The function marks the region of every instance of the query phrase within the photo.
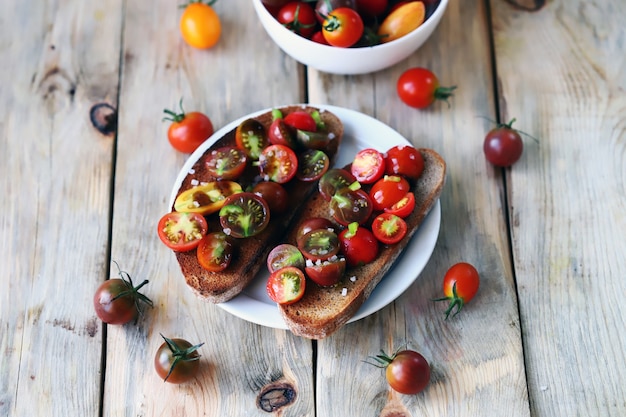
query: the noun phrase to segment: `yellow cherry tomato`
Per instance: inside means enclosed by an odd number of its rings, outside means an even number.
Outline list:
[[[187,4],[181,17],[180,24],[180,28],[181,34],[185,42],[191,46],[200,49],[208,49],[215,45],[219,40],[221,33],[221,22],[218,15],[212,7],[208,4],[197,2]]]
[[[381,42],[386,43],[402,37],[411,32],[421,25],[425,19],[425,7],[423,2],[419,1],[412,1],[399,7],[390,13],[383,21],[380,26],[377,34],[381,37]]]
[[[181,193],[176,199],[174,203],[174,210],[178,212],[195,213],[206,215],[219,211],[224,204],[227,197],[242,192],[242,188],[238,183],[231,181],[215,181],[205,184],[195,186]]]

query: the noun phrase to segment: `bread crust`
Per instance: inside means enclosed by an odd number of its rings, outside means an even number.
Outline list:
[[[291,332],[299,336],[314,339],[322,339],[335,332],[353,317],[398,258],[438,199],[444,186],[446,174],[446,164],[442,157],[432,149],[418,149],[424,158],[425,168],[421,176],[411,187],[416,199],[416,208],[405,220],[408,226],[407,235],[396,245],[381,245],[378,257],[372,262],[358,267],[348,267],[342,281],[334,287],[322,287],[308,281],[304,297],[294,304],[278,306],[281,315]],[[302,214],[287,235],[286,241],[293,244],[300,223],[311,217],[323,217],[331,219],[328,208],[328,204],[318,192],[302,208]],[[344,296],[343,291],[348,291]]]
[[[284,233],[299,211],[299,207],[317,188],[317,182],[307,183],[295,179],[284,185],[289,195],[289,210],[279,215],[270,216],[269,224],[264,231],[255,236],[243,239],[234,239],[235,252],[228,268],[220,272],[210,272],[201,267],[198,262],[196,249],[186,252],[174,252],[186,283],[197,296],[212,303],[219,303],[227,301],[239,294],[254,278],[258,272],[265,264],[268,253],[283,237]],[[220,147],[235,144],[235,128],[217,140],[194,164],[177,191],[176,196],[200,182],[208,182],[216,180],[205,169],[205,160],[210,152]],[[333,132],[333,150],[327,153],[332,163],[336,156],[343,136],[344,127],[340,119],[330,111],[310,106],[296,105],[277,108],[285,115],[295,111],[319,112],[328,132]],[[254,182],[254,178],[258,175],[258,168],[249,165],[241,178],[237,180],[244,190]],[[207,217],[210,231],[222,230],[216,213]],[[262,123],[268,129],[272,121],[272,115],[269,111],[253,118]]]

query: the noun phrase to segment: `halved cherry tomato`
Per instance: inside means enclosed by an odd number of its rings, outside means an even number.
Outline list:
[[[328,202],[339,189],[352,185],[356,180],[353,174],[344,169],[340,168],[331,168],[321,178],[318,184],[319,191]]]
[[[291,1],[280,8],[276,17],[281,24],[293,32],[306,38],[310,38],[317,28],[317,21],[316,14],[313,7],[308,3],[304,1]]]
[[[296,174],[298,169],[298,157],[292,149],[284,145],[271,145],[263,149],[259,157],[259,167],[261,175],[264,179],[273,181],[282,184],[289,182]]]
[[[165,108],[164,113],[168,115],[162,120],[167,120],[172,122],[168,129],[168,140],[173,147],[180,152],[187,153],[192,153],[206,140],[214,133],[214,128],[210,119],[204,114],[200,112],[193,112],[185,113],[182,106],[182,98],[180,104],[180,114]]]
[[[296,235],[296,241],[299,247],[300,246],[302,237],[308,233],[314,230],[321,229],[327,229],[331,231],[335,232],[335,225],[329,220],[325,218],[321,217],[313,217],[305,220],[300,224],[297,230]]]
[[[213,232],[207,234],[200,242],[197,249],[197,258],[200,265],[208,271],[217,272],[224,270],[229,266],[233,255],[233,246],[224,232]]]
[[[227,198],[219,212],[220,222],[224,232],[228,235],[238,238],[244,238],[257,235],[263,231],[269,222],[270,216],[270,210],[266,201],[256,194],[249,192],[243,192],[231,196]]]
[[[322,25],[323,36],[330,45],[338,47],[351,47],[360,39],[364,31],[364,24],[362,19],[356,10],[346,7],[341,7],[335,9],[328,14]]]
[[[305,272],[306,276],[317,284],[326,287],[336,285],[343,277],[346,267],[346,259],[343,257],[339,257],[335,256],[325,261],[318,261],[314,262],[310,260],[306,261]]]
[[[375,183],[372,187],[369,194],[373,203],[373,207],[375,211],[382,211],[386,208],[390,207],[404,197],[410,190],[410,186],[407,180],[397,175],[386,175]]]
[[[391,245],[397,243],[403,239],[407,232],[407,224],[402,218],[394,214],[388,213],[383,213],[374,218],[372,225],[372,231],[374,235],[381,243]]]
[[[334,219],[340,224],[345,226],[354,222],[361,224],[365,223],[370,217],[373,211],[374,206],[373,202],[368,193],[361,189],[359,182],[354,182],[351,186],[343,188],[337,191],[330,200],[330,206],[329,210]]]
[[[296,175],[299,180],[306,182],[318,181],[329,169],[330,161],[326,153],[320,150],[312,149],[308,149],[298,155],[298,170]]]
[[[234,146],[226,146],[211,151],[207,157],[205,164],[209,173],[217,179],[224,180],[235,180],[242,174],[246,167],[247,159],[246,155],[241,149]]]
[[[286,267],[271,273],[266,285],[266,289],[269,297],[275,302],[281,304],[291,304],[301,299],[304,294],[306,280],[303,271],[294,267]]]
[[[262,123],[255,119],[247,119],[240,124],[236,129],[235,136],[237,146],[245,152],[247,156],[254,160],[258,160],[259,157],[263,149],[269,145],[269,140],[265,128]]]
[[[327,152],[331,150],[331,144],[336,143],[333,140],[333,136],[327,132],[319,131],[309,131],[297,129],[296,136],[297,142],[305,148],[310,149],[322,150]]]
[[[342,252],[346,259],[348,266],[357,266],[369,263],[377,258],[379,250],[379,243],[371,231],[355,222],[351,224],[339,234],[339,238]]]
[[[186,43],[193,47],[201,49],[212,48],[218,41],[221,34],[221,24],[219,16],[211,6],[212,2],[208,4],[200,2],[191,2],[186,5],[179,24],[182,37]]]
[[[317,131],[317,124],[313,116],[309,112],[297,110],[288,114],[284,117],[284,121],[287,125],[291,126],[296,129],[301,130],[313,132]]]
[[[272,273],[280,269],[290,266],[303,270],[305,266],[305,260],[303,255],[297,247],[291,244],[283,243],[273,248],[268,255],[266,263],[269,272]]]
[[[315,261],[319,260],[322,261],[327,260],[336,255],[340,251],[338,235],[334,231],[327,229],[315,229],[305,234],[298,242],[298,247],[304,256],[308,259]]]
[[[409,192],[397,202],[390,207],[384,209],[384,212],[396,215],[402,218],[406,218],[412,213],[415,207],[415,195],[411,192]]]
[[[278,144],[287,146],[293,149],[297,146],[296,135],[296,129],[285,123],[281,111],[275,108],[272,112],[273,120],[267,132],[269,140],[271,144]]]
[[[350,167],[351,172],[360,183],[366,184],[370,184],[375,182],[382,177],[385,171],[385,159],[382,153],[372,148],[367,148],[359,151],[356,155]]]
[[[238,183],[231,181],[213,181],[206,184],[196,186],[184,191],[178,195],[174,203],[174,208],[176,212],[198,213],[204,215],[208,215],[218,211],[223,205],[226,198],[234,194],[242,192],[242,188]]]
[[[385,171],[387,175],[401,175],[412,180],[417,180],[421,175],[424,169],[424,162],[422,154],[414,147],[406,145],[398,145],[389,149],[385,154]]]
[[[287,190],[279,183],[271,181],[261,181],[254,186],[252,190],[253,193],[258,195],[266,201],[270,209],[270,212],[279,214],[285,212],[289,206],[289,198]]]
[[[424,21],[426,12],[424,3],[420,1],[414,1],[403,5],[397,8],[385,17],[378,30],[378,35],[382,43],[386,43],[401,38],[419,27]]]
[[[206,234],[209,227],[206,220],[201,214],[195,213],[189,213],[171,212],[163,216],[158,223],[158,236],[164,244],[174,251],[183,252],[189,251],[197,247],[200,241]]]

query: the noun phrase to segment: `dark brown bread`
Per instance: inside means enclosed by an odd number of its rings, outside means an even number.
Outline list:
[[[290,305],[279,305],[279,310],[288,327],[294,334],[313,339],[322,339],[336,331],[353,317],[394,263],[437,201],[445,184],[446,164],[439,154],[429,149],[419,149],[425,161],[424,171],[412,189],[416,199],[416,206],[412,214],[406,218],[408,233],[398,245],[382,246],[378,257],[374,262],[353,268],[348,267],[343,279],[337,286],[324,288],[308,281],[304,297],[299,301]],[[310,217],[323,217],[330,218],[328,211],[328,203],[317,192],[302,209],[302,214],[289,233],[286,241],[294,243],[298,223]],[[354,282],[348,278],[356,277]],[[348,292],[343,295],[344,287]]]
[[[196,250],[175,253],[182,272],[188,286],[200,297],[214,303],[220,303],[228,300],[239,294],[254,278],[261,267],[265,265],[267,254],[282,238],[287,227],[294,219],[299,207],[317,187],[317,182],[307,183],[294,179],[285,186],[289,194],[290,208],[286,213],[270,216],[270,222],[264,231],[256,236],[243,239],[233,239],[235,246],[235,253],[228,268],[220,272],[210,272],[201,267],[197,260]],[[235,128],[221,138],[204,153],[192,167],[193,174],[188,174],[182,183],[177,195],[192,187],[192,183],[214,180],[205,168],[206,157],[210,151],[223,146],[235,144]],[[343,136],[343,125],[340,119],[331,112],[308,106],[298,106],[280,107],[283,116],[298,110],[313,111],[318,110],[328,132],[333,132],[334,150],[328,155],[332,161],[336,155]],[[239,181],[244,189],[251,183],[258,172],[258,168],[250,166],[248,171]],[[213,214],[207,217],[210,231],[221,230],[217,215]],[[254,118],[268,128],[272,120],[271,111]]]

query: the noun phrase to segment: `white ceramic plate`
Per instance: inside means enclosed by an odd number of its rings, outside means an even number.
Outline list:
[[[441,220],[441,209],[438,201],[392,268],[349,322],[358,320],[376,312],[390,303],[403,293],[415,280],[426,265],[434,249],[438,236]],[[313,106],[331,111],[339,117],[344,124],[344,137],[335,166],[343,166],[349,163],[358,151],[369,147],[384,151],[395,145],[409,143],[403,136],[385,124],[371,117],[356,111],[335,106],[311,104]],[[264,326],[280,329],[288,329],[275,304],[266,294],[265,284],[269,275],[266,268],[262,268],[250,285],[240,294],[229,301],[217,305],[226,311],[242,319]],[[213,143],[229,131],[235,128],[244,120],[271,110],[265,109],[237,119],[219,130],[197,149],[184,164],[176,180],[171,194],[169,208],[173,203],[178,189],[192,166]]]

